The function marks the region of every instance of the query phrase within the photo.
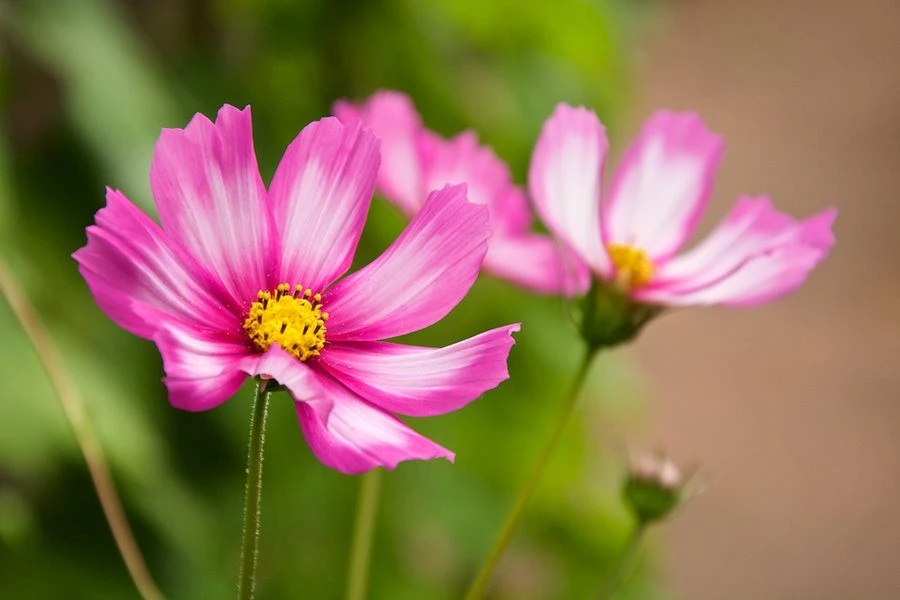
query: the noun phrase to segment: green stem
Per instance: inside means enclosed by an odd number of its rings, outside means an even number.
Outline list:
[[[377,468],[363,475],[361,479],[354,536],[352,546],[350,564],[348,574],[346,600],[365,600],[367,588],[370,562],[382,475],[382,470]]]
[[[632,569],[637,556],[646,526],[643,522],[638,522],[635,526],[619,559],[619,561],[611,577],[607,582],[597,600],[611,600],[614,596],[615,592],[624,581]]]
[[[262,473],[269,394],[266,390],[268,380],[257,379],[250,422],[250,432],[248,445],[247,476],[243,519],[241,561],[238,589],[238,599],[249,600],[254,597],[256,582],[256,572],[258,560],[258,547],[260,528],[260,516],[262,481]]]
[[[513,536],[528,504],[542,477],[544,471],[557,446],[570,419],[597,349],[593,348],[587,351],[579,367],[555,427],[533,466],[531,471],[521,488],[515,501],[488,556],[466,595],[466,600],[478,600],[483,597],[490,583],[494,571]]]

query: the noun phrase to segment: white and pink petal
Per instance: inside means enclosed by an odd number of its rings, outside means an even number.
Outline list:
[[[176,322],[163,322],[153,337],[162,355],[166,375],[164,381],[168,390],[170,403],[177,408],[190,411],[201,411],[210,409],[233,397],[247,377],[241,363],[250,355],[250,350],[243,340],[226,337],[195,329]]]
[[[710,131],[697,114],[660,111],[651,116],[618,165],[603,207],[602,219],[605,244],[627,245],[643,250],[654,261],[664,260],[675,253],[692,234],[708,203],[716,172],[724,147],[722,139]]]
[[[378,467],[393,469],[402,461],[441,458],[454,461],[453,453],[415,432],[395,417],[365,401],[325,373],[318,373],[305,364],[297,361],[274,345],[267,353],[246,360],[244,366],[250,374],[272,377],[287,388],[295,399],[298,416],[304,435],[312,451],[323,464],[346,474],[359,474]]]
[[[601,236],[600,203],[603,174],[608,145],[605,129],[595,114],[584,108],[559,104],[542,129],[533,153],[529,174],[529,191],[537,212],[547,227],[556,237],[569,244],[594,271],[601,275],[610,273],[610,264]]]
[[[318,363],[338,380],[370,403],[390,412],[419,417],[439,415],[458,410],[508,378],[507,359],[514,342],[511,334],[521,327],[517,324],[494,329],[444,348],[429,348],[382,342],[333,343],[323,352]]]
[[[333,116],[308,124],[289,146],[276,170],[268,193],[281,241],[280,282],[299,284],[320,292],[349,268],[365,223],[379,167],[379,141],[358,120],[346,125]]]
[[[745,307],[760,305],[783,296],[795,290],[804,282],[811,271],[828,253],[822,249],[796,244],[791,244],[780,247],[768,253],[750,259],[732,274],[708,286],[684,292],[658,293],[661,301],[676,306],[720,304],[724,306]]]
[[[330,315],[327,338],[331,341],[373,341],[398,336],[427,327],[442,318],[461,301],[477,277],[485,255],[490,232],[487,207],[468,202],[464,185],[447,187],[431,194],[425,205],[391,246],[373,262],[342,280],[327,292],[323,302]]]
[[[164,230],[189,250],[206,269],[215,274],[238,305],[251,301],[260,287],[271,287],[270,276],[277,261],[278,244],[264,186],[259,173],[253,144],[250,107],[240,110],[226,104],[220,109],[215,123],[198,113],[184,129],[164,129],[157,143],[150,168],[151,188]]]
[[[346,474],[359,474],[378,467],[392,470],[401,462],[409,460],[427,460],[442,458],[454,462],[454,453],[417,433],[393,416],[369,404],[346,390],[337,391],[333,389],[331,394],[336,400],[330,410],[324,411],[317,405],[301,402],[296,405],[301,427],[312,451],[323,464]]]
[[[153,220],[143,213],[119,191],[107,189],[107,205],[97,212],[94,225],[87,227],[87,244],[73,255],[99,306],[118,324],[130,332],[144,338],[152,338],[162,318],[175,319],[196,327],[224,331],[234,330],[237,318],[228,304],[230,299],[221,284],[201,267],[188,252],[168,237]]]
[[[718,227],[694,249],[663,264],[649,286],[636,292],[637,299],[655,303],[676,305],[721,304],[732,306],[747,306],[762,303],[793,291],[803,282],[808,274],[827,254],[834,241],[832,229],[837,211],[831,208],[801,222],[775,209],[768,198],[742,198]]]

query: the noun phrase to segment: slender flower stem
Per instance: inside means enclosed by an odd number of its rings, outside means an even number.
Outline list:
[[[554,429],[534,464],[528,477],[525,481],[488,556],[466,595],[466,600],[478,600],[483,597],[490,583],[494,571],[513,536],[528,504],[540,481],[544,471],[557,446],[570,419],[597,349],[595,348],[587,351],[579,367]]]
[[[265,441],[265,431],[268,412],[268,402],[270,393],[265,391],[269,380],[259,378],[256,384],[250,423],[250,431],[248,444],[247,475],[243,519],[241,561],[238,589],[238,599],[249,600],[254,597],[256,582],[256,571],[258,562],[263,461]]]
[[[92,481],[105,516],[125,565],[139,593],[144,600],[161,600],[165,598],[150,574],[126,517],[122,503],[100,444],[90,422],[83,402],[60,357],[40,319],[4,263],[0,260],[0,292],[5,297],[34,348],[60,404],[86,462]]]
[[[635,561],[638,555],[638,552],[646,527],[645,523],[639,521],[635,526],[620,557],[615,569],[611,577],[607,582],[597,600],[611,600],[619,587],[626,579],[633,567]]]
[[[381,482],[383,474],[381,469],[377,468],[363,475],[361,479],[354,536],[348,573],[346,600],[365,600],[367,588],[370,563]]]

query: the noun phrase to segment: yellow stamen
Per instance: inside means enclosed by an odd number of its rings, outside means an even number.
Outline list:
[[[278,285],[274,293],[264,290],[258,291],[257,300],[251,304],[249,313],[243,325],[244,330],[259,351],[265,351],[275,342],[286,351],[302,361],[319,354],[325,343],[327,312],[322,311],[321,296],[297,284],[292,291],[289,284],[283,283]]]
[[[646,285],[651,279],[655,269],[653,263],[644,251],[629,245],[619,244],[610,244],[606,248],[616,270],[616,285],[625,291]]]

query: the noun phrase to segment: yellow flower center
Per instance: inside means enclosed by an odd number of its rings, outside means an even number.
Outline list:
[[[615,284],[625,291],[645,285],[651,280],[655,267],[646,252],[632,246],[621,244],[608,244],[607,250],[616,270]]]
[[[302,361],[319,354],[325,343],[325,323],[328,318],[328,313],[322,311],[321,296],[297,284],[292,291],[288,283],[279,284],[274,293],[264,290],[258,292],[257,300],[251,304],[249,314],[243,325],[244,330],[259,351],[265,351],[275,342],[286,351]]]

